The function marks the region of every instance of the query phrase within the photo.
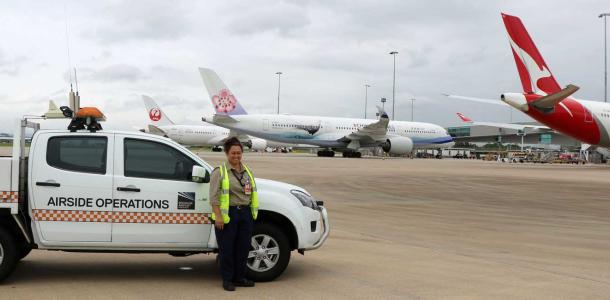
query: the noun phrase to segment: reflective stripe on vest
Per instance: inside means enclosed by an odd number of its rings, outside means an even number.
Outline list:
[[[244,163],[243,166],[249,176],[252,190],[251,193],[251,201],[250,206],[252,215],[254,220],[256,220],[258,214],[259,202],[256,184],[253,176],[251,172],[248,167],[247,167]]]
[[[228,173],[228,170],[225,164],[224,164],[219,167],[221,179],[221,193],[219,198],[221,215],[222,215],[224,223],[226,224],[230,222],[229,211],[230,195],[230,185]],[[252,188],[250,206],[252,215],[254,220],[258,219],[257,218],[259,205],[258,195],[255,181],[253,176],[248,167],[244,164],[242,164],[248,175],[250,179],[250,183]],[[213,212],[211,216],[214,221],[215,219],[215,214]]]

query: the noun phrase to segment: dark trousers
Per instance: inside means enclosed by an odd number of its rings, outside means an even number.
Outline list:
[[[251,211],[249,206],[243,206],[239,208],[231,206],[229,210],[230,223],[224,225],[222,231],[215,227],[215,232],[217,241],[219,248],[219,258],[222,277],[223,281],[238,281],[245,278],[247,267],[247,259],[251,243],[251,239],[254,223],[252,216]]]

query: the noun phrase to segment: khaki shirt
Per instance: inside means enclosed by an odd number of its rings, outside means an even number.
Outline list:
[[[242,164],[242,172],[237,171],[228,164],[227,168],[229,180],[229,206],[245,205],[249,205],[251,201],[251,195],[246,195],[242,186],[239,181],[238,177],[243,176],[242,181],[243,184],[249,183],[250,179]],[[210,205],[220,205],[221,183],[222,179],[220,175],[220,168],[218,167],[212,171],[210,182]],[[234,172],[238,174],[237,178],[234,173]]]

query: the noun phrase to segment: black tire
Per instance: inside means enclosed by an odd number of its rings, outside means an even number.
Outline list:
[[[32,248],[28,245],[23,245],[19,251],[19,260],[21,260],[28,256],[32,250]]]
[[[16,246],[15,240],[10,232],[5,229],[0,227],[0,282],[4,281],[14,270],[19,259],[19,255],[18,250]]]
[[[276,244],[279,251],[277,257],[272,254],[264,254],[268,261],[276,262],[271,268],[266,269],[265,260],[259,261],[259,270],[254,269],[255,262],[258,258],[249,258],[248,261],[247,277],[252,280],[259,282],[263,282],[272,281],[282,274],[288,265],[291,253],[289,240],[284,232],[275,225],[268,223],[256,223],[254,229],[252,239],[254,239],[253,243],[262,244],[261,242],[264,237],[269,237],[270,239],[267,250],[271,250]],[[251,247],[251,252],[255,250]]]

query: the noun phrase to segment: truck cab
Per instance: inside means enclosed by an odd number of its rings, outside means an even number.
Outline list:
[[[76,130],[37,130],[33,135],[30,148],[27,152],[23,140],[24,127],[37,127],[27,120],[21,120],[15,139],[12,157],[0,158],[0,263],[0,281],[9,276],[16,266],[17,261],[27,255],[31,249],[97,252],[117,252],[168,253],[175,256],[218,252],[211,216],[212,211],[209,199],[209,180],[213,167],[181,145],[165,137],[137,132]],[[327,212],[321,201],[317,201],[304,189],[290,184],[256,178],[260,201],[259,215],[255,225],[248,262],[248,278],[259,281],[269,281],[279,276],[288,265],[292,250],[302,252],[319,248],[327,238],[330,230]]]

